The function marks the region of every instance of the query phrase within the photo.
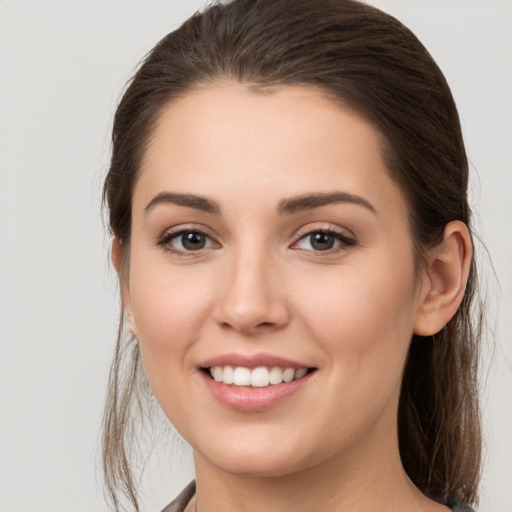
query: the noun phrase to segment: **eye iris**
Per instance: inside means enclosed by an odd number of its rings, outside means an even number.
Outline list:
[[[321,251],[323,250],[327,250],[331,249],[334,245],[335,240],[333,235],[326,233],[318,232],[310,235],[310,242],[313,249]]]
[[[195,250],[202,249],[205,245],[206,242],[205,237],[203,234],[195,232],[190,232],[182,234],[182,244],[185,249],[191,250]]]

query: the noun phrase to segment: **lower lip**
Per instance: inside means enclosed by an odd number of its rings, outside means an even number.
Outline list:
[[[238,386],[230,385],[215,381],[202,371],[200,371],[204,381],[209,389],[217,400],[224,405],[241,412],[258,412],[267,410],[277,405],[293,395],[299,392],[309,381],[314,372],[309,373],[300,379],[285,383],[271,385],[264,387]]]

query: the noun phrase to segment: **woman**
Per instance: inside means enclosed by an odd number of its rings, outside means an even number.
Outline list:
[[[112,259],[120,279],[123,309],[104,422],[104,463],[107,486],[117,510],[121,490],[138,510],[137,492],[129,461],[129,442],[136,410],[143,407],[148,385],[166,416],[193,448],[196,480],[166,511],[261,510],[465,510],[476,502],[480,463],[480,432],[476,382],[479,324],[472,302],[476,284],[467,193],[468,167],[456,108],[443,75],[416,37],[395,19],[370,6],[347,0],[239,0],[209,8],[163,39],[146,58],[121,100],[114,122],[112,162],[103,190],[113,236]]]

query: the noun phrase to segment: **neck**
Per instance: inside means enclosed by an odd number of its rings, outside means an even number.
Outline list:
[[[290,474],[267,476],[235,474],[215,466],[198,453],[194,453],[197,488],[196,501],[197,512],[237,512],[241,510],[248,512],[309,512],[313,510],[364,512],[375,509],[384,512],[440,511],[448,509],[429,500],[414,486],[407,476],[400,461],[397,443],[376,436],[374,442],[350,451],[334,454],[320,464],[302,468]]]

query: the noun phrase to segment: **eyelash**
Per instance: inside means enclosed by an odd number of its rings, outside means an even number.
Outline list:
[[[204,231],[200,229],[196,228],[183,228],[176,231],[167,232],[162,235],[158,240],[157,245],[162,247],[165,251],[182,256],[194,256],[198,254],[203,248],[196,250],[182,250],[172,246],[171,243],[172,240],[177,238],[186,234],[193,234],[200,235],[204,237],[212,243],[218,245],[211,236],[210,236]]]
[[[324,250],[305,249],[297,248],[297,250],[303,250],[317,257],[328,256],[336,254],[339,252],[346,251],[356,245],[356,240],[337,230],[332,228],[320,228],[310,230],[300,235],[297,241],[293,244],[292,248],[302,241],[312,237],[314,235],[318,234],[330,236],[334,238],[334,243],[338,242],[338,246]]]
[[[331,255],[347,250],[356,244],[356,239],[347,236],[339,231],[331,228],[321,228],[307,231],[300,235],[296,242],[294,242],[290,248],[305,251],[319,257]],[[188,229],[180,229],[177,231],[166,232],[157,240],[157,245],[162,247],[166,251],[180,256],[191,257],[196,255],[201,251],[214,245],[219,245],[216,241],[203,230],[196,228],[190,228]],[[202,236],[209,240],[210,246],[201,248],[196,250],[183,250],[172,246],[171,241],[186,234],[194,234]],[[338,246],[324,250],[318,250],[295,247],[302,241],[317,234],[331,236],[335,239],[335,243],[338,242]]]

